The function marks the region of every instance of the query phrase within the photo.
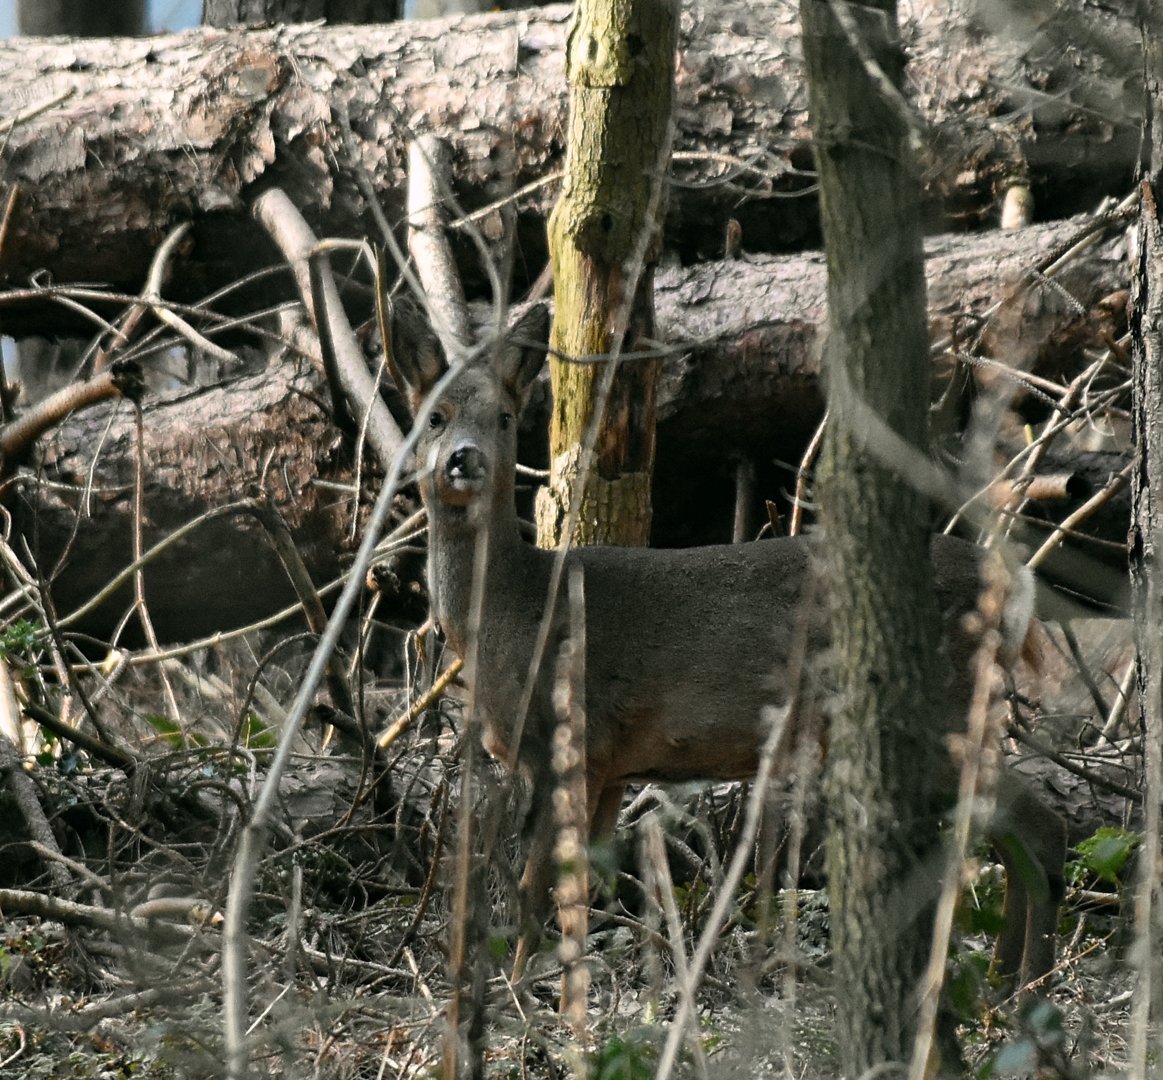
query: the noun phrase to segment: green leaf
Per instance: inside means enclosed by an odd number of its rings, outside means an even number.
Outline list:
[[[181,750],[186,748],[187,744],[186,734],[180,726],[161,714],[147,714],[144,718],[146,723],[150,725],[164,743],[174,750]]]
[[[248,712],[245,716],[241,730],[241,740],[246,747],[252,750],[273,750],[277,744],[277,735],[253,712]]]
[[[1119,885],[1121,875],[1132,853],[1142,840],[1139,834],[1114,827],[1101,827],[1092,836],[1078,843],[1079,862],[1084,869],[1101,880],[1113,885]]]

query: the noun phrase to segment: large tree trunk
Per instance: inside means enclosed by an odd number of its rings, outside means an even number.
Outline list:
[[[1163,985],[1159,948],[1163,924],[1163,866],[1160,859],[1160,802],[1163,798],[1163,509],[1163,39],[1163,20],[1156,15],[1153,23],[1147,18],[1146,55],[1147,90],[1152,108],[1150,131],[1151,160],[1148,172],[1140,187],[1140,222],[1138,255],[1133,284],[1134,399],[1133,416],[1137,467],[1134,471],[1131,552],[1138,667],[1137,673],[1145,767],[1144,832],[1136,910],[1138,984],[1132,1039],[1131,1076],[1142,1077],[1149,1075],[1148,1061],[1160,1053],[1157,1033],[1152,1046],[1151,1031],[1157,1029]]]
[[[566,7],[525,12],[366,28],[301,26],[226,32],[201,30],[138,41],[0,41],[0,113],[17,121],[6,143],[4,179],[22,195],[6,236],[0,269],[8,282],[22,284],[43,268],[55,282],[98,281],[137,292],[159,238],[176,222],[194,220],[194,248],[167,296],[191,301],[271,260],[270,246],[246,214],[246,201],[259,185],[282,184],[321,236],[375,233],[336,118],[350,115],[359,167],[368,169],[391,220],[402,220],[406,137],[423,127],[456,133],[453,185],[471,209],[548,175],[560,166]],[[1099,194],[1126,188],[1137,156],[1136,99],[1117,103],[1117,123],[1042,89],[1062,82],[1059,61],[982,36],[956,14],[961,6],[927,5],[912,39],[910,77],[926,120],[926,182],[932,206],[945,220],[979,221],[995,214],[1000,192],[1015,177],[1029,180],[1042,211],[1053,216],[1092,206]],[[729,218],[739,221],[745,251],[786,250],[815,235],[814,199],[773,199],[769,194],[809,188],[805,103],[797,32],[779,0],[704,5],[680,30],[675,177],[667,235],[686,261],[720,252]],[[549,182],[519,199],[519,270],[535,278],[545,258],[543,219],[557,193]],[[79,317],[52,304],[6,308],[4,331],[54,334]],[[1089,86],[1121,85],[1126,74],[1105,57],[1071,53],[1070,95],[1084,97]],[[1104,34],[1134,33],[1104,6],[1070,0]],[[258,306],[278,290],[256,281],[237,302]],[[730,165],[703,153],[751,162],[761,173]]]
[[[622,356],[652,347],[655,339],[654,274],[661,247],[667,192],[664,180],[669,163],[678,11],[672,0],[635,0],[628,4],[581,0],[572,34],[566,72],[570,90],[565,176],[548,228],[556,299],[551,343],[553,396],[549,485],[538,494],[538,542],[550,548],[563,542],[646,545],[650,537],[651,513],[650,491],[655,452],[655,395],[658,360],[619,362]],[[604,364],[570,362],[603,356],[615,358]],[[576,499],[579,509],[571,523],[568,515]],[[583,450],[592,447],[592,462]]]
[[[941,744],[930,722],[937,706],[939,621],[928,554],[929,506],[907,471],[895,439],[922,458],[928,452],[929,360],[922,248],[918,216],[920,189],[910,152],[908,119],[894,96],[867,69],[873,64],[899,88],[903,59],[896,36],[896,6],[892,0],[847,6],[863,45],[858,49],[825,0],[803,0],[801,10],[828,269],[829,336],[825,348],[830,417],[818,482],[826,546],[839,705],[832,719],[826,792],[829,819],[826,845],[837,1005],[836,1034],[845,1075],[854,1077],[906,1060],[915,1024],[916,988],[928,951],[924,902],[901,887],[939,852],[934,780]]]

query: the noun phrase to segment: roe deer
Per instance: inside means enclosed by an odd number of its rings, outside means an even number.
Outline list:
[[[754,776],[765,737],[764,706],[779,703],[778,672],[787,666],[811,558],[812,541],[801,537],[681,550],[593,547],[569,550],[566,566],[584,573],[585,783],[591,838],[611,834],[627,782],[744,779]],[[567,604],[561,600],[526,719],[516,716],[548,597],[555,554],[522,541],[514,503],[517,419],[546,353],[548,315],[543,306],[529,310],[487,357],[468,364],[427,416],[416,415],[426,395],[449,366],[426,317],[407,299],[397,303],[391,330],[391,370],[422,430],[415,451],[429,524],[428,582],[434,619],[465,664],[488,753],[532,777],[534,834],[521,884],[524,931],[518,945],[517,978],[548,912],[552,879],[551,742],[557,718],[551,700],[556,652],[568,630]],[[1026,983],[1050,971],[1066,844],[1064,823],[1012,773],[1002,770],[995,819],[988,832],[1006,870],[1005,925],[994,954],[1001,975]],[[981,589],[982,548],[939,535],[930,546],[948,653],[963,674],[947,695],[953,706],[942,732],[964,724],[972,680],[966,676],[975,643],[961,626],[961,616],[974,609]],[[1023,569],[1002,629],[1015,658],[1032,617],[1033,577]],[[473,582],[480,530],[487,530],[487,570],[476,594]],[[794,766],[794,729],[777,750],[776,775]],[[808,641],[813,651],[827,645],[823,626]],[[956,772],[950,763],[949,791],[956,793]],[[480,627],[470,650],[470,625]]]

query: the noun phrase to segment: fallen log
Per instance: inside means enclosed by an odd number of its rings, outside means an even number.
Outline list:
[[[682,544],[730,539],[736,464],[745,459],[757,465],[756,499],[777,499],[792,488],[792,470],[821,415],[817,342],[824,313],[823,257],[813,253],[799,256],[757,256],[662,271],[657,280],[658,326],[668,354],[660,387],[654,542]],[[152,545],[185,523],[244,498],[266,499],[282,514],[317,585],[334,578],[360,526],[350,447],[330,423],[328,395],[307,362],[284,357],[256,373],[145,402],[145,545]],[[1079,251],[1050,287],[1030,273],[1080,233],[1079,222],[1009,232],[936,238],[927,247],[932,338],[948,338],[958,327],[966,351],[1008,312],[1018,311],[1020,328],[991,359],[1057,374],[1077,370],[1111,327],[1098,302],[1126,284],[1119,237]],[[41,441],[35,462],[20,474],[18,498],[11,500],[17,533],[31,546],[40,567],[54,567],[52,589],[62,616],[93,595],[130,561],[136,428],[130,410],[100,406],[73,417]],[[146,567],[146,590],[155,628],[164,640],[186,640],[269,614],[294,601],[294,592],[253,514],[216,515]],[[527,428],[522,460],[543,462],[548,387],[543,387]],[[128,605],[127,593],[91,615],[85,626],[104,635]],[[1055,459],[1046,470],[1058,474],[1067,466]]]

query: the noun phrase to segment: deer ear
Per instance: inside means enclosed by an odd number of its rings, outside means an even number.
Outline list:
[[[523,401],[530,386],[542,367],[547,350],[549,323],[549,314],[545,304],[537,304],[527,310],[508,332],[500,360],[500,376],[505,384],[518,400]]]
[[[387,357],[389,370],[398,387],[405,395],[414,414],[423,399],[448,368],[443,349],[424,312],[411,296],[401,295],[392,304],[390,323],[390,346]]]

